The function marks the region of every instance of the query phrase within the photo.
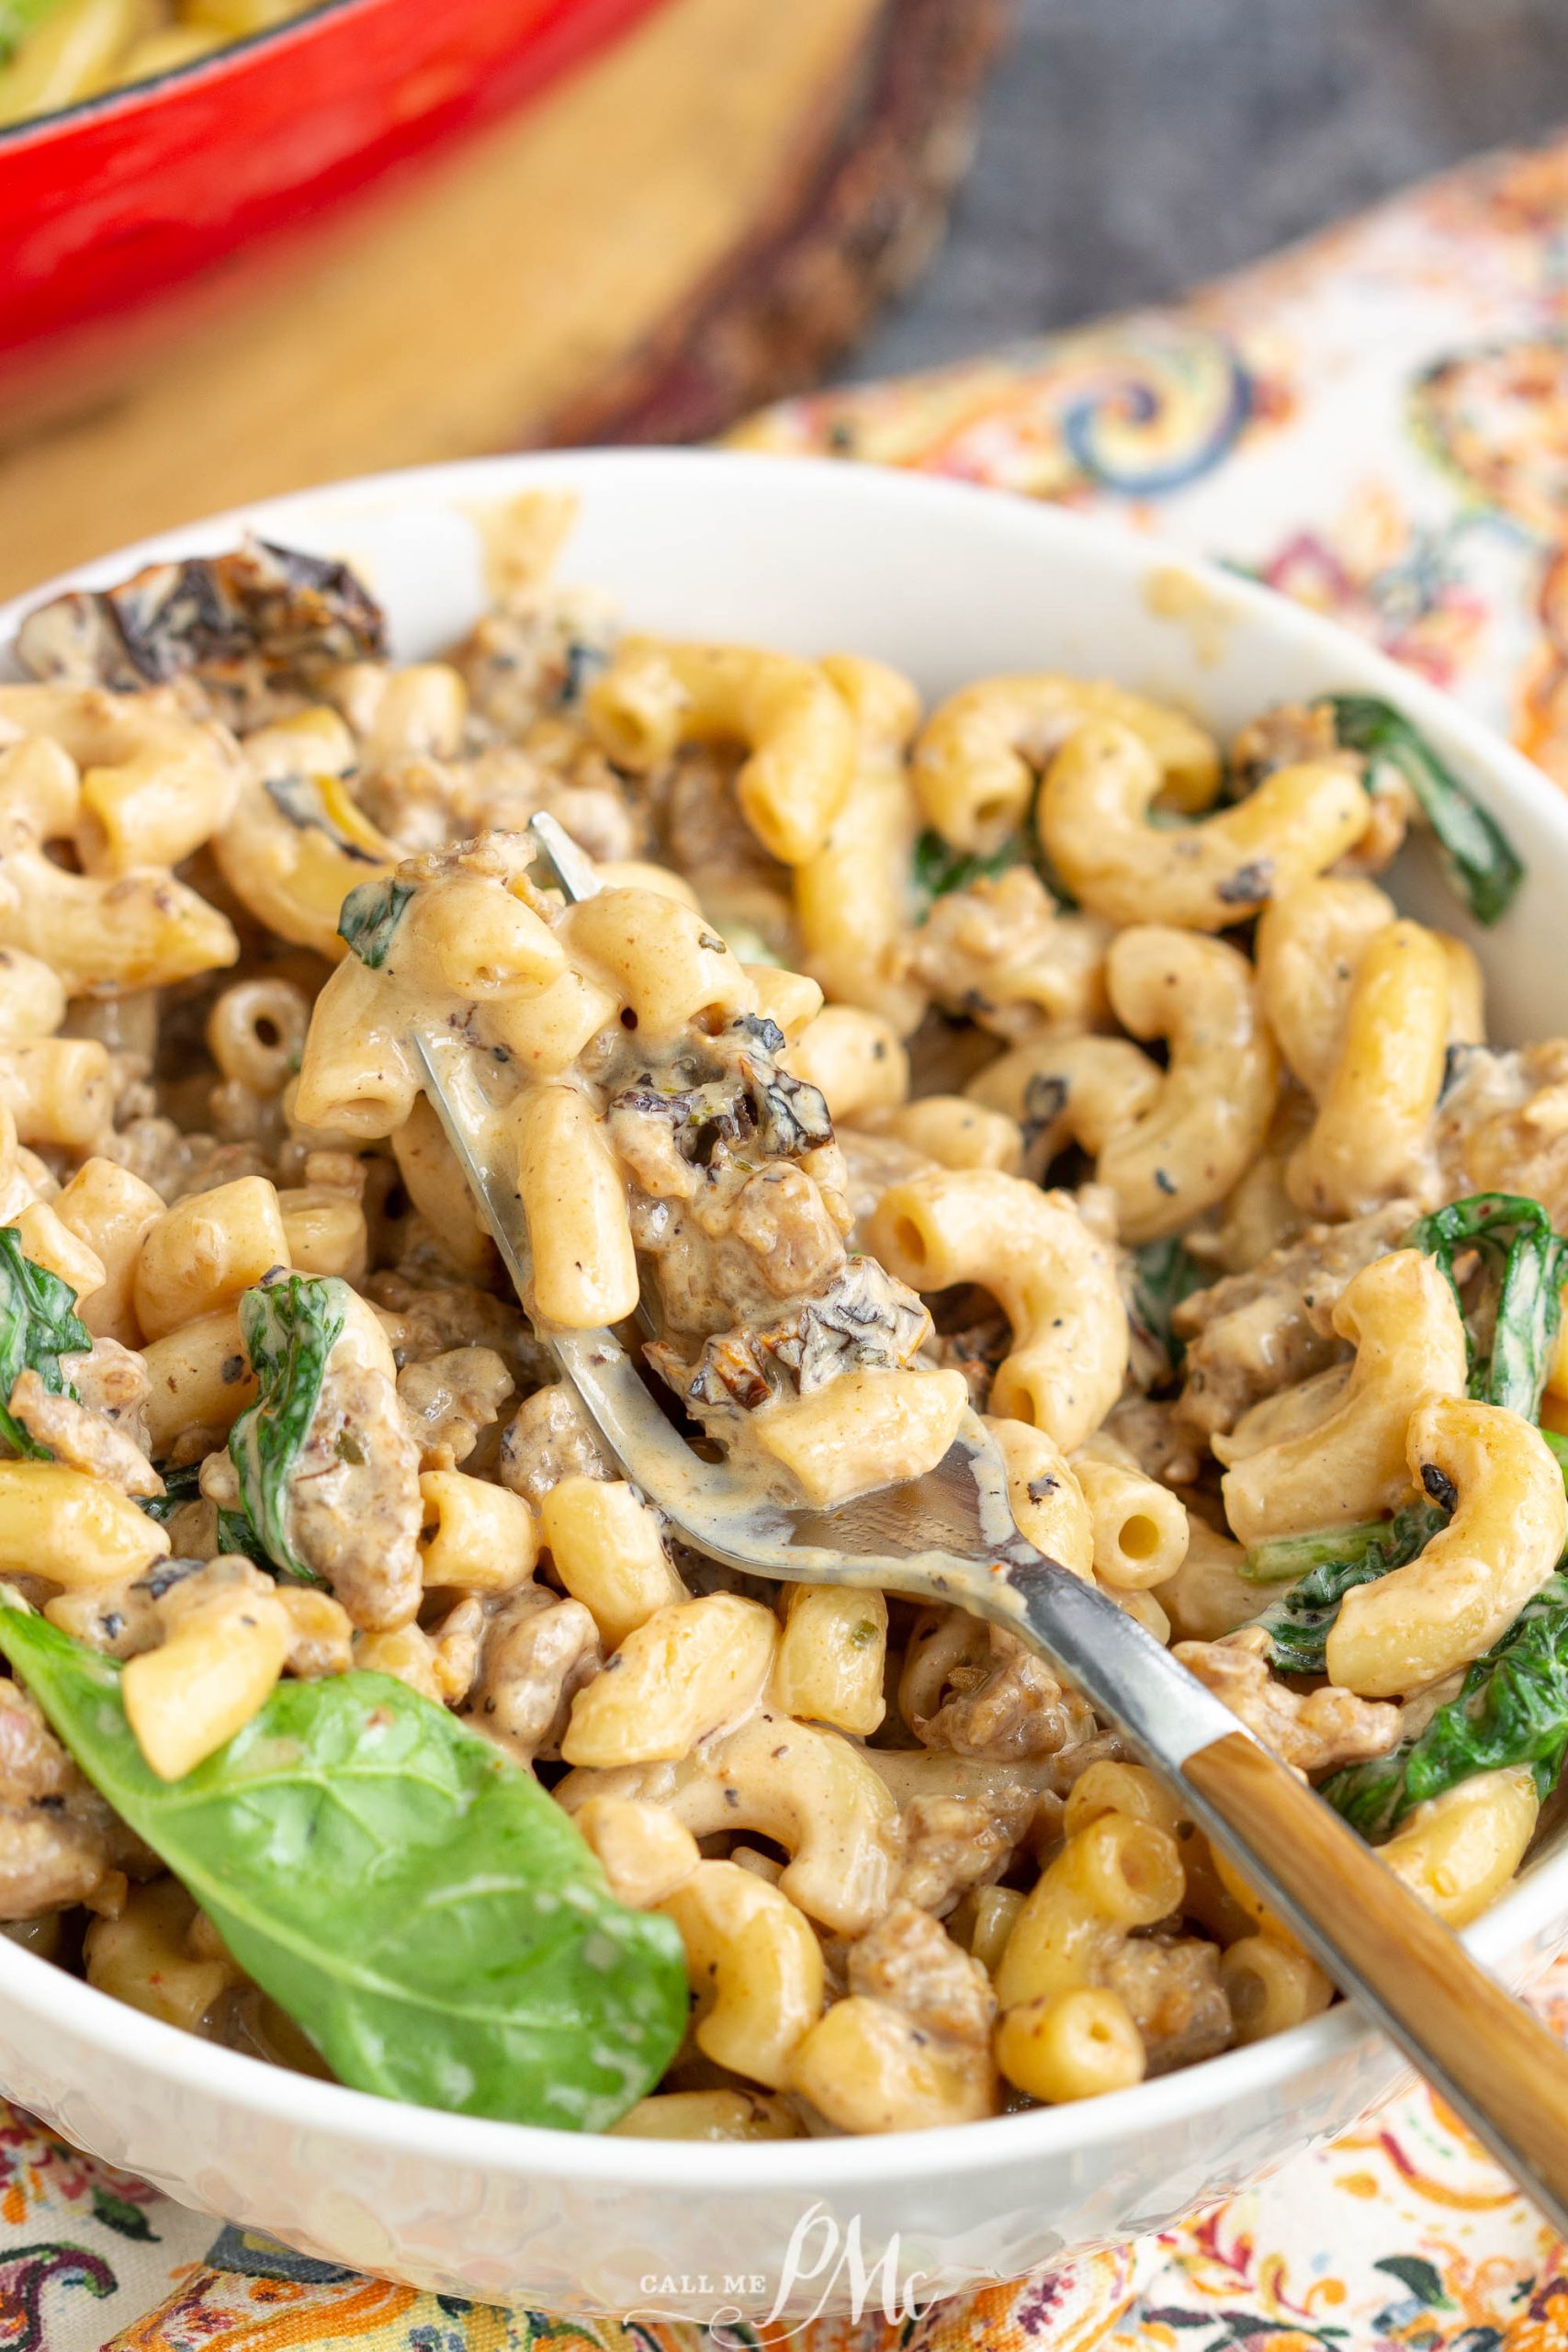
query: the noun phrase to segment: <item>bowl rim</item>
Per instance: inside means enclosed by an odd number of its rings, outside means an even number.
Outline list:
[[[371,11],[386,0],[315,0],[300,14],[233,39],[207,54],[164,69],[130,84],[116,86],[0,127],[0,161],[31,145],[41,145],[53,136],[85,123],[134,113],[157,102],[168,86],[220,79],[242,69],[251,53],[274,45],[287,46],[310,37],[316,25],[325,17]]]
[[[777,2143],[700,2143],[581,2133],[414,2106],[298,2073],[198,2038],[118,2002],[6,1937],[0,1937],[0,1995],[100,2053],[239,2109],[461,2166],[522,2177],[541,2175],[640,2190],[804,2191],[1048,2161],[1244,2100],[1265,2100],[1304,2075],[1318,2075],[1376,2038],[1378,2030],[1344,2001],[1302,2026],[1096,2099],[919,2132]],[[0,605],[0,665],[21,616],[39,600],[63,589],[107,582],[141,566],[209,549],[241,530],[287,531],[314,502],[341,503],[344,520],[413,494],[462,512],[539,482],[566,487],[587,475],[613,484],[618,475],[722,473],[742,526],[745,480],[788,484],[792,496],[926,507],[966,515],[977,530],[1032,534],[1046,560],[1084,560],[1124,575],[1131,589],[1155,572],[1180,571],[1220,607],[1353,672],[1454,747],[1558,834],[1568,871],[1568,800],[1530,761],[1444,692],[1333,622],[1250,579],[1118,524],[972,482],[840,460],[728,449],[609,447],[511,453],[389,471],[296,490],[188,522],[95,559]],[[1463,1933],[1477,1959],[1495,1967],[1529,1948],[1564,1906],[1568,1839],[1558,1853],[1536,1857],[1511,1892]],[[333,7],[377,6],[377,0],[325,0]]]

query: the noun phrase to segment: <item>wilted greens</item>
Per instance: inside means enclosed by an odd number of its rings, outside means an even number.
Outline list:
[[[1339,744],[1366,756],[1370,772],[1382,763],[1394,769],[1411,791],[1439,845],[1454,884],[1476,920],[1494,924],[1507,910],[1523,879],[1525,868],[1498,824],[1441,761],[1409,721],[1387,703],[1372,696],[1338,695],[1327,698]]]
[[[0,1226],[0,1433],[17,1453],[31,1458],[50,1459],[49,1449],[36,1442],[11,1415],[6,1406],[17,1379],[25,1368],[33,1370],[52,1394],[75,1396],[61,1367],[61,1355],[91,1351],[93,1337],[76,1315],[76,1294],[64,1281],[26,1258],[15,1227]]]
[[[13,1602],[0,1607],[0,1647],[94,1786],[169,1867],[218,1927],[235,1960],[305,2030],[341,2081],[398,2100],[574,2131],[604,2129],[655,2084],[672,2056],[685,2027],[689,1996],[680,1939],[666,1919],[616,1904],[581,1834],[529,1774],[400,1680],[365,1672],[279,1683],[259,1714],[224,1747],[174,1784],[156,1778],[143,1758],[123,1712],[119,1667]]]
[[[261,1392],[256,1402],[239,1417],[231,1433],[228,1449],[239,1480],[243,1513],[220,1513],[219,1538],[225,1550],[249,1552],[300,1581],[322,1581],[295,1552],[288,1532],[290,1482],[317,1407],[331,1351],[344,1329],[351,1295],[341,1280],[290,1274],[263,1283],[243,1294],[240,1309],[242,1336]]]

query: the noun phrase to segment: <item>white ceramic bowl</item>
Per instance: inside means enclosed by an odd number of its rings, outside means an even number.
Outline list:
[[[1346,2006],[1276,2039],[1096,2102],[923,2134],[737,2147],[581,2137],[404,2108],[218,2050],[112,2001],[0,1938],[0,2088],[75,2142],[213,2214],[270,2232],[309,2254],[474,2298],[560,2311],[798,2317],[851,2307],[855,2267],[890,2259],[872,2286],[919,2297],[1022,2273],[1067,2252],[1147,2230],[1253,2182],[1314,2139],[1341,2129],[1400,2082],[1403,2062]],[[1503,818],[1529,870],[1520,899],[1497,933],[1472,933],[1491,980],[1493,1035],[1514,1041],[1568,1030],[1562,910],[1568,888],[1568,806],[1526,762],[1429,688],[1303,610],[1219,572],[1175,563],[1158,546],[999,494],[856,467],[694,453],[638,451],[495,458],[304,493],[167,536],[81,570],[77,583],[107,584],[155,558],[222,548],[241,526],[357,564],[389,610],[400,652],[423,655],[456,636],[483,606],[478,512],[531,485],[570,486],[582,499],[567,575],[609,588],[634,626],[822,652],[852,649],[899,662],[931,697],[991,671],[1062,666],[1179,698],[1227,731],[1270,702],[1348,688],[1398,703]],[[1559,1841],[1530,1863],[1516,1890],[1471,1932],[1476,1952],[1516,1985],[1535,1977],[1568,1935],[1568,1852]],[[1411,911],[1465,927],[1418,852],[1395,887]],[[0,648],[9,644],[20,606],[0,613]]]

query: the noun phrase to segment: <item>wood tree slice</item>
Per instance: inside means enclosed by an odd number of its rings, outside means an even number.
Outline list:
[[[1006,0],[671,0],[624,42],[515,120],[293,243],[141,323],[136,346],[77,350],[5,401],[0,435],[0,594],[13,593],[109,546],[211,510],[342,475],[545,442],[690,437],[716,430],[747,407],[815,379],[928,249],[967,153],[972,105]]]

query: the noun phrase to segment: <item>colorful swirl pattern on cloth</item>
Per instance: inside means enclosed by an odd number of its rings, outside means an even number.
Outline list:
[[[918,468],[1099,511],[1251,572],[1341,620],[1461,697],[1568,784],[1568,137],[1537,153],[1492,159],[1411,194],[1169,311],[1128,317],[915,379],[818,395],[770,411],[732,436],[746,446]],[[1554,2240],[1450,2115],[1419,2090],[1257,2189],[1164,2234],[942,2305],[899,2325],[819,2323],[787,2340],[804,2352],[1562,2352],[1568,2344],[1568,2249]],[[718,2342],[695,2326],[583,2323],[467,2304],[338,2271],[195,2214],[69,2150],[0,2106],[0,2352],[293,2352],[347,2344],[374,2352],[784,2352],[747,2329]],[[1536,1996],[1555,2030],[1568,2039],[1568,1960]]]

